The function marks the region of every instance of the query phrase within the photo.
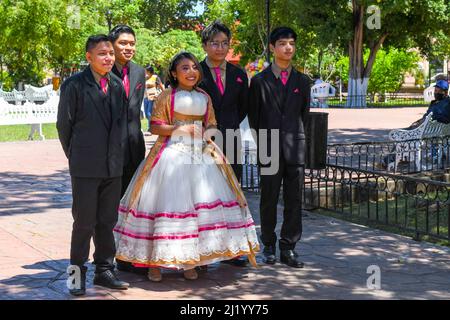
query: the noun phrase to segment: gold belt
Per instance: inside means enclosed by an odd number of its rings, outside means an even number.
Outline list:
[[[176,112],[174,112],[174,120],[177,121],[202,121],[204,120],[204,116],[202,115],[188,115]]]

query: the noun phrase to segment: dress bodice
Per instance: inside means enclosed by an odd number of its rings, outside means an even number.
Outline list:
[[[180,90],[176,92],[175,97],[174,111],[182,114],[189,115],[203,116],[206,112],[207,108],[207,97],[203,94],[194,90],[190,91]]]
[[[203,146],[202,127],[203,116],[206,114],[208,101],[206,95],[194,90],[190,91],[180,90],[175,93],[174,114],[174,124],[177,125],[195,124],[199,134],[193,137],[185,133],[179,132],[173,132],[169,144],[170,146],[179,150],[191,153],[195,149],[198,154],[200,154]]]

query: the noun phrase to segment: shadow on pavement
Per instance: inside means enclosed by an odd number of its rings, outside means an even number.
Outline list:
[[[71,191],[71,184],[68,170],[59,170],[55,173],[50,175],[34,175],[17,172],[0,172],[0,216],[28,213],[35,213],[42,212],[48,209],[57,208],[70,208],[72,200]]]

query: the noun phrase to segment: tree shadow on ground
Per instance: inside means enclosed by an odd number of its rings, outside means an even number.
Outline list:
[[[183,279],[181,272],[163,271],[163,281],[159,283],[150,282],[145,275],[118,272],[121,279],[130,282],[130,290],[126,291],[109,290],[92,284],[94,268],[89,262],[87,295],[79,299],[153,299],[362,299],[448,299],[450,283],[450,249],[412,241],[408,238],[306,212],[303,219],[304,231],[301,241],[297,244],[296,251],[306,267],[302,269],[294,269],[280,263],[270,266],[263,264],[260,252],[257,258],[260,268],[240,268],[218,263],[209,266],[207,271],[200,271],[198,280],[190,281]],[[0,299],[74,299],[68,294],[66,269],[69,264],[67,259],[53,260],[49,259],[21,266],[22,272],[10,271],[15,273],[10,277],[6,267],[2,266],[2,280],[0,280]],[[381,270],[381,291],[367,288],[368,273],[367,268],[372,265],[379,266]],[[259,231],[259,195],[252,193],[246,193],[248,202]],[[279,205],[277,235],[280,232],[283,206]],[[58,173],[54,178],[59,183],[63,183]],[[52,203],[44,197],[39,201]],[[24,176],[19,180],[26,180],[31,177]]]
[[[354,129],[330,129],[328,132],[328,144],[354,143],[363,142],[370,142],[389,141],[388,135],[391,129],[377,129],[359,128]]]
[[[50,175],[39,175],[27,174],[19,172],[0,172],[0,216],[28,213],[41,213],[48,209],[61,208],[70,208],[72,203],[71,188],[71,183],[68,170],[59,170],[55,173]]]

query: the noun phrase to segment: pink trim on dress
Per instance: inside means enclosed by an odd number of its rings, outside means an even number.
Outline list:
[[[171,97],[170,112],[170,121],[173,121],[174,108],[175,104],[175,98],[176,88],[173,88],[171,93]]]
[[[208,231],[227,228],[225,229],[236,229],[247,228],[255,225],[253,221],[249,223],[243,223],[245,224],[239,223],[223,223],[204,225],[198,228],[199,233],[200,232],[204,231]]]
[[[221,205],[224,207],[229,208],[237,206],[239,206],[239,204],[238,202],[234,200],[226,202],[223,202],[219,199],[211,203],[201,203],[194,205],[195,210],[206,209],[213,209]]]
[[[234,200],[226,202],[222,202],[220,199],[210,203],[200,203],[194,205],[194,209],[190,211],[182,212],[164,212],[150,213],[142,211],[137,211],[133,209],[129,209],[123,205],[119,206],[119,212],[124,214],[131,213],[134,217],[138,218],[142,218],[151,220],[155,220],[155,218],[164,217],[169,218],[182,219],[192,217],[197,217],[199,213],[193,210],[198,210],[206,209],[210,210],[214,209],[219,206],[226,208],[231,208],[239,206],[238,202]]]
[[[141,212],[136,212],[136,211],[132,209],[128,211],[136,218],[141,218],[151,220],[155,220],[156,218],[160,218],[162,217],[164,218],[181,219],[189,218],[194,217],[192,218],[198,217],[198,214],[194,212],[182,214],[168,213],[164,213],[148,214]],[[127,211],[119,210],[120,213],[127,213]]]
[[[167,136],[162,144],[162,145],[159,151],[158,152],[157,156],[156,156],[151,168],[153,169],[154,167],[157,163],[161,157],[163,151],[166,147],[170,138],[170,136]]]
[[[240,229],[249,227],[254,226],[254,221],[253,222],[241,224],[237,223],[220,223],[204,225],[198,228],[198,233],[190,234],[186,233],[170,234],[159,234],[155,235],[150,233],[144,233],[132,232],[124,228],[114,228],[114,232],[116,232],[135,239],[148,240],[181,240],[194,238],[198,238],[200,232],[216,230],[221,229]]]
[[[157,125],[167,125],[167,122],[166,121],[158,120],[154,120],[150,121],[150,124]]]
[[[133,233],[129,231],[116,228],[113,228],[114,232],[116,232],[135,239],[148,240],[180,240],[192,238],[198,238],[198,234],[193,234],[175,235],[165,234],[154,236],[149,235],[151,234],[145,233]]]

